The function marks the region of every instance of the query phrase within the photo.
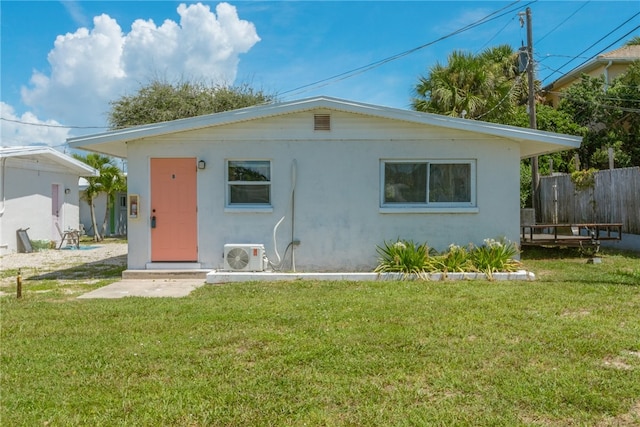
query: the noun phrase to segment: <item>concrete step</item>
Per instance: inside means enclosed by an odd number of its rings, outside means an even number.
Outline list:
[[[125,270],[122,274],[122,279],[202,279],[206,279],[207,274],[212,270],[204,269],[172,270],[168,269],[148,270]]]

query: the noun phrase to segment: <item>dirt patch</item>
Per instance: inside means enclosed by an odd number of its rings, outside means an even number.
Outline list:
[[[630,370],[638,368],[640,364],[640,351],[623,351],[620,355],[616,356],[608,357],[602,362],[604,366],[622,370]]]
[[[114,274],[113,272],[126,266],[127,260],[127,243],[115,243],[82,244],[80,249],[48,249],[30,253],[14,253],[0,256],[0,288],[15,286],[18,269],[20,270],[23,281],[52,279],[53,280],[94,280]]]
[[[604,419],[603,421],[597,424],[597,427],[629,427],[636,426],[640,425],[640,401],[637,401],[630,409],[627,413],[622,414],[618,416]]]

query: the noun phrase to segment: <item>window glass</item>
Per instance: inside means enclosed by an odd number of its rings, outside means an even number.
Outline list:
[[[441,164],[430,164],[429,177],[429,202],[471,202],[471,166],[467,163]]]
[[[245,204],[270,204],[271,182],[271,166],[270,161],[228,161],[228,199],[230,205]]]
[[[229,182],[238,181],[270,181],[270,161],[228,161],[229,169]]]
[[[230,204],[270,204],[270,186],[266,185],[262,185],[258,186],[254,185],[250,186],[246,185],[235,185],[233,184],[229,185],[230,197]]]
[[[407,205],[417,207],[421,207],[464,206],[475,205],[474,176],[475,172],[474,161],[455,160],[451,161],[430,161],[426,160],[421,162],[405,161],[383,161],[381,171],[383,175],[382,190],[382,205],[391,206]]]
[[[426,171],[427,163],[410,163],[406,162],[400,163],[391,163],[387,162],[385,165],[385,182],[384,203],[424,203],[426,200]]]

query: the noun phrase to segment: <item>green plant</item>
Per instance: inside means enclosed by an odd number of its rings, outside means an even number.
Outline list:
[[[51,249],[52,247],[52,243],[55,245],[55,243],[48,240],[31,240],[31,245],[34,251],[38,251],[46,249]]]
[[[575,171],[571,173],[571,179],[577,191],[582,191],[588,189],[593,188],[595,184],[595,174],[597,170],[593,168],[588,169]]]
[[[399,239],[395,242],[391,243],[385,242],[383,247],[378,246],[377,251],[380,257],[378,265],[374,271],[379,273],[384,272],[393,272],[402,273],[405,275],[415,274],[421,277],[425,271],[429,269],[429,263],[428,259],[431,251],[426,243],[422,244],[418,244],[412,241],[402,241]]]
[[[469,251],[464,247],[453,244],[451,244],[446,252],[445,252],[440,256],[441,262],[442,270],[446,272],[468,272],[474,270],[474,267],[471,261]]]
[[[485,273],[490,280],[493,272],[504,272],[515,271],[520,267],[520,263],[513,258],[519,254],[518,245],[504,239],[497,240],[491,239],[484,239],[484,245],[476,247],[471,244],[466,248],[453,244],[449,246],[448,250],[438,255],[434,249],[430,249],[427,244],[417,244],[412,241],[403,241],[399,239],[393,243],[385,242],[382,247],[377,247],[377,251],[380,256],[378,265],[374,271],[379,273],[386,272],[393,272],[402,273],[406,276],[413,274],[423,278],[427,278],[426,273],[474,272],[479,271]]]
[[[519,262],[513,259],[519,252],[517,245],[504,239],[497,240],[491,239],[484,239],[484,245],[472,248],[470,252],[470,257],[473,264],[478,270],[484,272],[488,278],[492,278],[492,273],[497,272],[505,272],[517,270],[520,266]]]

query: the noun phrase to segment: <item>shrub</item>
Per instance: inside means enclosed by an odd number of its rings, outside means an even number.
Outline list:
[[[422,244],[417,244],[412,241],[402,241],[399,239],[395,242],[391,243],[385,242],[383,247],[378,246],[377,251],[380,257],[379,263],[374,272],[393,272],[402,273],[406,275],[413,274],[421,276],[429,269],[429,262],[430,250],[426,243]]]
[[[508,272],[517,270],[521,264],[516,260],[512,258],[519,253],[517,245],[504,239],[497,240],[491,239],[485,239],[483,245],[476,247],[471,244],[466,248],[453,244],[449,246],[448,250],[438,254],[426,244],[417,244],[412,241],[403,241],[399,239],[394,242],[385,242],[382,247],[377,247],[377,251],[380,257],[378,266],[373,270],[378,273],[385,272],[402,273],[406,276],[413,274],[426,279],[425,273],[471,272],[478,271],[485,273],[490,280],[494,272]]]
[[[497,241],[493,239],[485,239],[482,246],[472,248],[470,252],[471,261],[478,271],[484,272],[490,279],[494,272],[516,271],[520,264],[517,260],[513,259],[519,252],[517,245],[504,239]]]
[[[470,253],[466,248],[453,244],[451,244],[448,249],[441,255],[442,263],[442,271],[447,272],[467,272],[475,270],[470,258]]]

